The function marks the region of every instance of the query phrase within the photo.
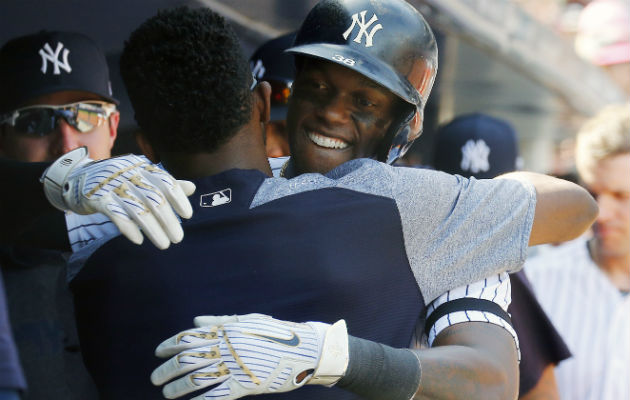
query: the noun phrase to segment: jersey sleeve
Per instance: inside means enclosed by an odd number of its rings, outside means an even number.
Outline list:
[[[446,313],[424,328],[427,335],[428,345],[432,346],[435,339],[444,329],[455,324],[469,322],[481,322],[493,324],[501,327],[510,333],[514,340],[520,356],[520,351],[518,337],[510,321],[501,314],[507,315],[507,309],[511,302],[511,283],[507,273],[502,273],[482,279],[483,280],[448,291],[440,296],[430,303],[427,309],[427,321],[431,321],[433,313],[441,307],[455,302],[462,299],[470,299],[467,307],[456,307],[456,311]],[[498,306],[502,312],[487,311],[488,307],[476,307],[475,299],[490,302]]]
[[[407,255],[410,265],[427,304],[450,289],[483,279],[488,276],[502,272],[513,272],[521,268],[526,257],[529,239],[535,211],[536,197],[534,186],[513,180],[503,179],[475,180],[436,171],[392,168],[392,195],[399,210]]]
[[[113,222],[106,216],[100,213],[85,215],[78,214],[71,212],[66,212],[66,224],[71,248],[73,252],[77,252],[84,247],[97,240],[105,237],[110,238],[120,235],[120,232]]]

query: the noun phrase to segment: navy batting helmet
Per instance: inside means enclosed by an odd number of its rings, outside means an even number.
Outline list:
[[[297,55],[315,57],[331,61],[353,70],[384,87],[401,99],[409,106],[392,127],[385,137],[376,155],[377,159],[392,163],[406,152],[412,143],[422,133],[423,111],[435,79],[438,63],[437,47],[433,33],[425,20],[419,12],[404,0],[322,0],[310,11],[297,34],[293,47],[286,51]]]

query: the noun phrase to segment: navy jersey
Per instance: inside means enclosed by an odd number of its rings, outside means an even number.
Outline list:
[[[196,181],[197,191],[193,197],[194,217],[184,222],[185,240],[163,252],[148,244],[137,247],[119,236],[96,251],[72,282],[82,346],[86,362],[104,398],[161,398],[160,389],[152,386],[147,377],[162,361],[152,356],[155,348],[163,339],[190,327],[196,315],[263,313],[285,320],[333,322],[344,317],[350,334],[397,347],[408,347],[418,317],[424,315],[426,304],[446,290],[502,270],[518,268],[523,262],[535,201],[531,189],[516,182],[480,184],[432,171],[394,169],[369,160],[358,160],[325,176],[310,173],[293,179],[269,178],[257,171],[233,170]],[[441,256],[458,242],[470,242],[471,231],[481,227],[462,222],[466,215],[475,217],[478,204],[497,201],[495,215],[503,220],[496,228],[496,238],[480,237],[479,242],[492,241],[506,235],[515,237],[510,251],[487,254],[475,239],[473,245],[481,248],[472,255],[474,262],[464,268],[450,256]],[[274,397],[289,399],[346,399],[354,396],[341,390],[313,386]],[[421,194],[402,192],[409,179],[430,180],[436,183]],[[501,195],[520,197],[522,206],[508,212]],[[444,203],[410,222],[411,214],[418,215],[439,196]],[[430,240],[427,232],[446,236]],[[373,178],[367,185],[363,173]]]

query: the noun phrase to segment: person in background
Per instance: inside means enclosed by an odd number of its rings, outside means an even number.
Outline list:
[[[437,132],[434,156],[434,168],[452,174],[481,179],[489,179],[499,175],[520,169],[521,159],[519,155],[517,133],[508,122],[485,114],[475,113],[459,116],[448,123],[441,126]],[[535,296],[527,278],[522,270],[510,275],[512,287],[512,302],[508,309],[521,346],[519,398],[524,400],[541,399],[559,399],[554,373],[554,366],[571,356],[568,348],[542,309]]]
[[[557,366],[556,375],[561,397],[574,400],[609,400],[630,398],[630,387],[626,378],[630,375],[630,147],[630,103],[607,106],[583,125],[577,136],[576,151],[576,167],[582,183],[597,200],[600,212],[593,226],[591,237],[585,236],[558,246],[541,249],[537,255],[526,262],[525,271],[532,283],[538,299],[571,350],[573,357]]]
[[[119,116],[116,106],[118,102],[112,95],[108,68],[104,54],[96,43],[84,35],[73,32],[42,31],[9,40],[0,51],[0,157],[32,163],[50,161],[77,147],[86,146],[93,159],[108,158],[117,135]],[[82,364],[74,321],[72,301],[65,282],[66,260],[62,252],[55,250],[58,244],[71,242],[62,213],[51,212],[42,216],[34,224],[21,224],[20,220],[9,219],[11,234],[2,236],[0,251],[11,323],[29,388],[25,399],[87,399],[96,397],[93,385]]]
[[[289,156],[288,135],[286,128],[286,117],[289,97],[291,93],[291,89],[295,75],[295,66],[293,57],[283,51],[292,46],[295,36],[295,31],[265,42],[250,56],[250,67],[255,78],[259,81],[267,81],[272,87],[270,119],[266,126],[266,149],[268,157],[274,158]]]
[[[0,117],[0,156],[28,162],[52,161],[71,150],[87,145],[92,159],[103,159],[111,156],[111,150],[115,141],[120,117],[116,109],[118,101],[113,98],[107,63],[104,55],[96,43],[80,33],[42,31],[35,34],[16,38],[9,41],[0,49]]]

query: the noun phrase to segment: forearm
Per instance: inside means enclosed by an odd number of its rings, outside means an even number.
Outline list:
[[[427,400],[468,399],[515,399],[518,393],[518,371],[517,354],[513,339],[508,332],[497,326],[484,323],[467,323],[454,325],[444,330],[437,338],[432,348],[419,350],[396,349],[366,340],[349,337],[349,362],[346,375],[335,385],[368,399],[407,400],[411,398]]]
[[[518,371],[517,352],[512,338],[508,332],[497,326],[479,322],[452,325],[440,334],[430,349],[416,350],[422,367],[421,384],[413,399],[431,400],[444,399],[481,399],[485,400],[496,399],[515,399],[518,394]],[[470,336],[472,340],[468,340],[463,336]],[[471,326],[474,330],[471,336]]]
[[[532,184],[536,191],[536,210],[529,243],[530,246],[546,243],[562,242],[576,238],[591,226],[597,216],[598,210],[597,204],[590,194],[583,188],[571,182],[545,175],[531,172],[523,172],[519,171],[501,175],[495,179],[511,179]]]

